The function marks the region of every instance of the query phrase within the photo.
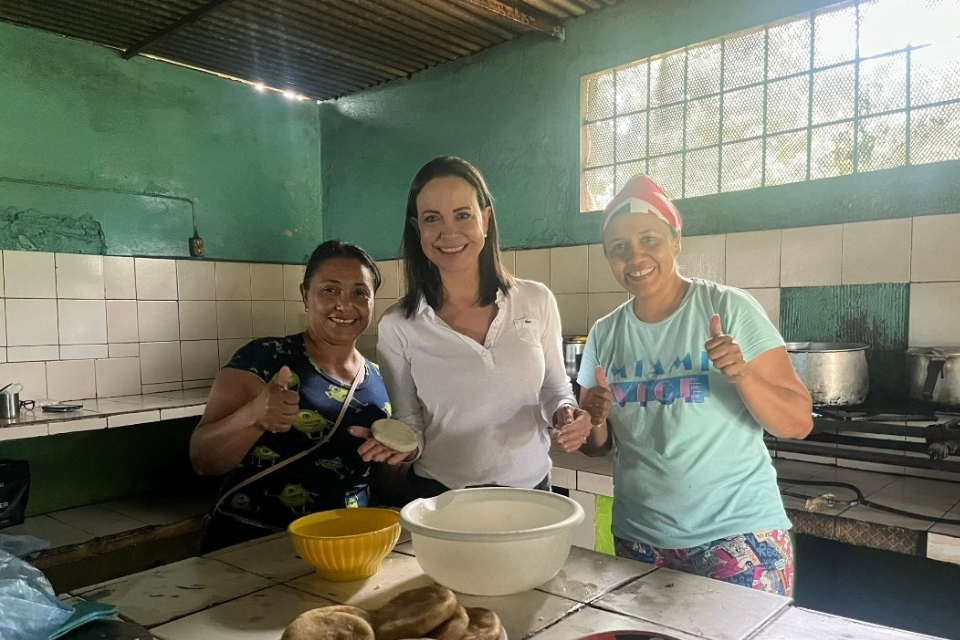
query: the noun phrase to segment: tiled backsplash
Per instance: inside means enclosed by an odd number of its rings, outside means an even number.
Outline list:
[[[298,288],[303,272],[303,266],[215,262],[10,251],[3,251],[0,343],[0,379],[2,383],[15,381],[25,385],[20,398],[59,400],[127,395],[209,385],[220,367],[240,345],[257,336],[283,334],[301,329],[305,318]]]
[[[4,251],[1,268],[4,298],[0,299],[0,359],[0,382],[18,381],[24,384],[23,398],[67,399],[123,395],[208,385],[237,348],[253,337],[294,332],[302,328],[305,318],[298,290],[303,266],[155,259]],[[960,253],[950,248],[960,231],[960,214],[802,228],[684,238],[680,262],[684,273],[747,289],[757,298],[775,324],[779,324],[781,288],[898,282],[910,284],[909,346],[960,346]],[[584,334],[596,320],[628,299],[612,276],[599,244],[594,245],[504,252],[505,266],[519,277],[546,282],[556,294],[565,334]],[[399,260],[379,262],[385,280],[377,298],[376,319],[403,294]],[[358,344],[366,356],[375,357],[376,327],[373,322]]]

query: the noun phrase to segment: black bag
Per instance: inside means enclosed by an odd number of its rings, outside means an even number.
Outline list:
[[[24,522],[29,493],[30,477],[28,461],[0,460],[0,529],[11,526],[18,525]]]

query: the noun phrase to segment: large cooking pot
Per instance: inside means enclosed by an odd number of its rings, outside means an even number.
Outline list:
[[[865,400],[869,389],[868,368],[866,357],[868,345],[857,343],[835,343],[794,342],[786,344],[787,351],[800,379],[811,393],[814,405],[842,406],[860,404]]]
[[[912,398],[950,405],[960,405],[960,347],[945,347],[943,348],[912,348],[907,351],[909,386],[909,394]]]

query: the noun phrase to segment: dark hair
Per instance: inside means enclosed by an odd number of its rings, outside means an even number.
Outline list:
[[[374,283],[374,292],[378,291],[382,284],[382,277],[379,269],[372,257],[360,247],[354,244],[335,239],[323,242],[315,248],[307,262],[302,285],[304,289],[309,289],[311,279],[322,264],[331,259],[343,258],[356,260],[369,269],[373,277]]]
[[[460,158],[449,156],[443,156],[431,160],[420,169],[412,181],[408,194],[402,243],[402,252],[405,263],[404,273],[406,292],[401,304],[406,317],[412,317],[418,307],[422,296],[431,307],[436,308],[442,304],[442,284],[439,272],[423,252],[416,222],[418,218],[417,199],[423,188],[433,179],[443,177],[458,177],[469,183],[476,192],[480,208],[490,208],[486,242],[479,255],[480,294],[478,302],[483,306],[494,303],[499,290],[507,294],[514,278],[502,266],[496,221],[491,194],[481,173],[468,162]]]

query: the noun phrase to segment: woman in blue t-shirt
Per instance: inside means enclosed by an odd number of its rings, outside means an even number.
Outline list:
[[[348,433],[350,425],[370,426],[377,419],[390,417],[391,407],[377,366],[363,357],[356,348],[356,341],[372,320],[375,293],[381,285],[381,276],[373,259],[356,245],[332,240],[319,245],[309,259],[300,289],[307,318],[306,331],[283,337],[258,338],[240,348],[216,378],[203,416],[190,441],[190,459],[197,473],[208,475],[226,474],[218,503],[204,532],[200,547],[204,552],[284,529],[291,521],[307,513],[349,506],[367,506],[370,464],[362,461],[356,449],[365,441]],[[355,378],[356,389],[338,428],[332,431]],[[319,444],[323,445],[308,455],[281,467],[284,461]],[[243,486],[237,486],[276,464],[280,468]]]
[[[764,430],[778,437],[803,438],[812,430],[812,398],[793,369],[781,337],[758,304],[747,292],[707,281],[682,277],[677,268],[682,228],[681,213],[649,177],[640,174],[629,181],[603,212],[602,245],[615,278],[633,298],[594,325],[587,340],[577,381],[581,386],[581,406],[590,413],[594,428],[581,450],[588,454],[604,453],[615,443],[613,527],[617,555],[785,595],[792,594],[793,555],[787,519],[763,436]]]

